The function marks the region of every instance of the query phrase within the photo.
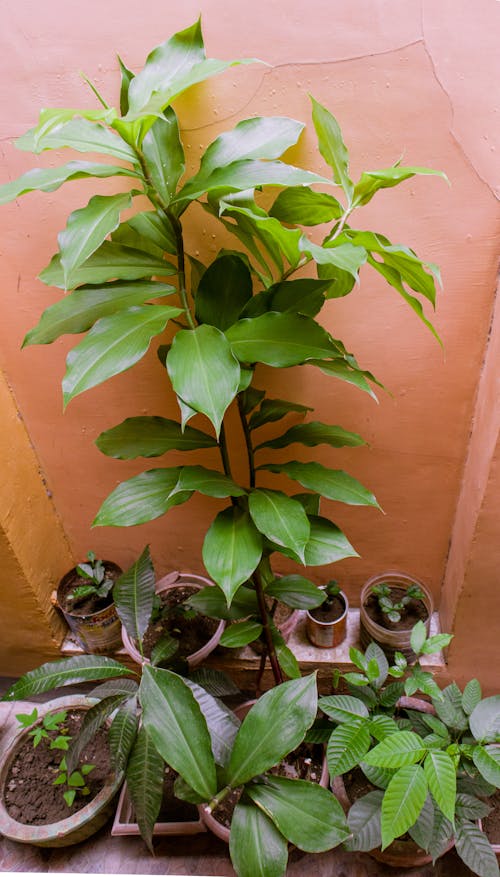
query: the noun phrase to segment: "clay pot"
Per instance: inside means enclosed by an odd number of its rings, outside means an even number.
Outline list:
[[[77,574],[76,566],[64,575],[52,597],[52,601],[62,613],[70,629],[85,652],[95,654],[113,652],[121,647],[121,623],[116,611],[115,605],[110,597],[109,604],[99,611],[83,615],[69,611],[64,602],[64,595],[67,589],[67,585]],[[110,561],[103,561],[105,569],[115,579],[119,577],[123,571],[118,565]]]
[[[339,597],[341,597],[344,603],[344,613],[338,618],[331,621],[320,621],[311,614],[315,610],[306,610],[306,633],[311,643],[318,648],[325,648],[329,649],[338,647],[344,641],[347,631],[347,622],[349,606],[347,597],[343,591],[340,591]]]
[[[198,805],[200,817],[209,830],[219,838],[229,844],[230,836],[230,829],[221,823],[214,817],[205,804]],[[234,709],[234,713],[242,721],[250,709],[256,702],[256,700],[251,700],[245,702]],[[323,759],[322,770],[319,784],[325,788],[328,788],[329,782],[329,775],[326,754]]]
[[[24,728],[13,732],[6,748],[0,772],[0,834],[19,843],[26,843],[42,847],[62,847],[77,843],[88,838],[104,825],[112,814],[114,809],[114,801],[123,780],[123,772],[114,773],[110,772],[109,777],[101,791],[84,807],[67,818],[51,824],[35,826],[26,825],[15,820],[8,814],[5,804],[5,783],[10,767],[20,744],[28,734],[30,728]],[[59,698],[38,706],[38,718],[36,724],[45,714],[59,712],[65,709],[90,709],[98,700],[78,695]]]
[[[128,791],[126,781],[122,786],[111,832],[112,836],[142,836],[138,824],[135,820],[135,812]],[[199,815],[189,821],[156,822],[153,828],[153,836],[174,835],[192,835],[206,832],[207,828]]]
[[[425,595],[422,600],[428,613],[425,623],[428,636],[433,609],[433,602],[432,595],[423,583],[408,574],[395,571],[389,571],[382,574],[371,577],[362,588],[360,602],[360,642],[364,651],[372,640],[380,646],[388,658],[392,663],[396,651],[402,652],[409,662],[415,661],[416,657],[410,645],[410,641],[412,626],[407,629],[390,630],[374,621],[368,614],[366,610],[366,604],[372,593],[372,586],[379,584],[386,583],[391,587],[396,587],[407,590],[411,585],[417,585]]]
[[[199,590],[207,586],[214,586],[210,580],[201,576],[189,573],[182,573],[174,571],[158,581],[155,588],[157,595],[181,586],[189,586]],[[215,649],[219,642],[225,626],[225,622],[221,621],[212,637],[198,650],[186,658],[189,668],[192,669],[200,664]],[[123,646],[131,658],[138,664],[150,663],[148,658],[143,658],[135,644],[122,625],[121,634]]]

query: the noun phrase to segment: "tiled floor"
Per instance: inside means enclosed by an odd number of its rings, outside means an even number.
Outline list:
[[[194,877],[235,877],[230,861],[227,846],[221,841],[209,834],[186,837],[162,837],[155,840],[155,857],[151,856],[140,838],[111,837],[109,824],[88,840],[70,847],[50,850],[17,843],[0,837],[0,871],[11,872],[126,874],[190,875]],[[336,850],[321,855],[307,855],[294,851],[291,855],[287,873],[289,877],[376,877],[380,875],[414,877],[468,877],[471,873],[461,862],[453,851],[435,864],[411,870],[390,868],[377,862],[364,854],[354,854]],[[0,703],[0,751],[18,712],[30,712],[33,703],[18,702],[14,704]]]

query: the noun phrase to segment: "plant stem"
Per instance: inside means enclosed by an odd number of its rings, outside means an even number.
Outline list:
[[[270,626],[260,568],[260,562],[252,577],[256,591],[261,619],[263,626],[266,646],[275,682],[277,685],[283,682],[283,678],[280,666],[278,660]]]
[[[249,428],[247,419],[243,410],[242,396],[238,394],[238,408],[246,445],[249,473],[249,478],[250,488],[254,488],[256,479],[253,444],[252,443],[251,432]]]
[[[221,457],[225,475],[232,479],[231,465],[228,452],[226,435],[224,422],[222,422],[220,432],[218,445]]]
[[[206,805],[209,812],[212,813],[213,811],[224,798],[228,795],[231,790],[231,786],[226,786],[213,797],[210,802]]]

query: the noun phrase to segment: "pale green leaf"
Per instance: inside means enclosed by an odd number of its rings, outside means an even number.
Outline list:
[[[210,576],[221,587],[229,605],[240,585],[248,579],[256,569],[262,554],[262,537],[248,514],[235,507],[231,507],[219,513],[206,534],[203,547],[203,561]]]
[[[52,168],[33,168],[15,180],[0,186],[0,204],[4,204],[15,199],[21,195],[36,190],[46,192],[54,191],[69,180],[74,180],[87,177],[103,178],[122,175],[135,177],[139,175],[130,169],[106,164],[100,164],[84,161],[72,161],[60,167]]]
[[[454,761],[447,752],[436,750],[428,753],[425,759],[423,766],[429,789],[435,801],[445,816],[452,822],[454,821],[456,792],[456,771]]]
[[[382,833],[382,849],[386,848],[394,839],[404,834],[416,821],[424,805],[427,795],[427,781],[422,767],[417,764],[410,764],[398,770],[387,787],[382,803],[381,827]],[[395,735],[386,739],[391,740]]]
[[[301,504],[279,491],[261,489],[252,491],[249,496],[249,511],[254,523],[259,531],[274,543],[292,550],[304,563],[304,553],[305,547],[310,537],[310,525],[306,514]]]
[[[338,123],[331,113],[311,96],[313,110],[312,117],[318,139],[320,153],[332,169],[335,182],[342,187],[350,204],[352,199],[353,184],[348,175],[348,152],[342,138],[342,134]]]
[[[331,736],[327,748],[327,757],[329,770],[331,777],[339,776],[347,772],[362,761],[368,751],[371,740],[367,722],[360,718],[350,720],[337,726]]]

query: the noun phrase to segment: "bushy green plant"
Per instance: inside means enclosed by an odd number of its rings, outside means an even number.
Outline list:
[[[376,596],[380,610],[387,617],[388,621],[395,624],[399,622],[406,612],[406,608],[412,599],[422,599],[424,595],[421,589],[418,585],[410,585],[406,591],[406,594],[399,600],[393,600],[391,596],[392,593],[390,585],[386,583],[381,583],[372,587],[372,594]]]
[[[94,596],[99,599],[105,599],[111,591],[114,583],[111,577],[106,575],[106,571],[104,563],[98,559],[93,551],[89,551],[87,555],[87,562],[82,563],[77,565],[75,569],[79,577],[87,581],[87,583],[82,585],[78,585],[66,596],[66,600],[74,606],[83,599]]]

